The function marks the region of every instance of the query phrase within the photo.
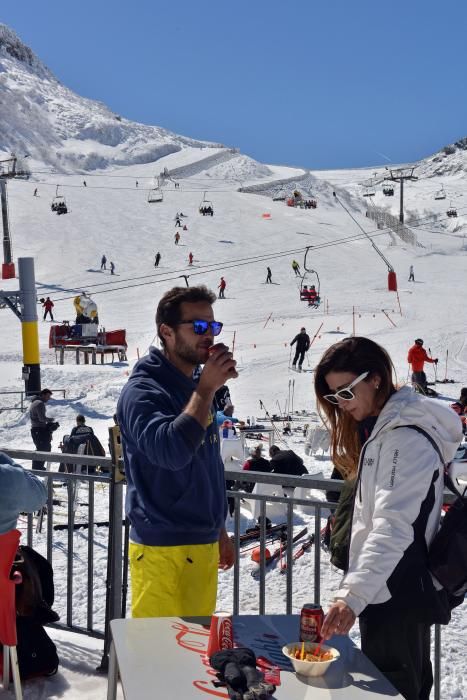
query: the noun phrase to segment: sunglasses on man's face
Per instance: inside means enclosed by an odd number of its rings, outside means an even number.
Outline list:
[[[187,321],[182,321],[177,325],[188,324],[192,324],[193,330],[195,334],[200,335],[205,334],[210,327],[213,336],[218,336],[222,329],[224,323],[216,321],[194,320],[185,320]]]
[[[334,405],[338,405],[340,399],[346,401],[354,400],[355,396],[352,390],[356,385],[362,381],[367,378],[370,373],[368,370],[360,375],[347,386],[343,388],[332,394],[328,394],[323,396],[323,398]]]

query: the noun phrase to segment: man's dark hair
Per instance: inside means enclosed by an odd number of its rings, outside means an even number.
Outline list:
[[[206,302],[212,305],[216,299],[216,295],[205,286],[201,285],[196,287],[174,287],[163,295],[159,302],[156,313],[156,324],[158,336],[164,346],[164,341],[160,333],[160,328],[163,323],[171,327],[177,326],[181,319],[181,314],[180,309],[183,302],[189,303]]]
[[[76,422],[84,424],[85,422],[85,418],[82,414],[78,414],[76,417]]]
[[[269,453],[271,457],[272,457],[278,453],[280,452],[280,448],[276,445],[272,445],[269,449]]]

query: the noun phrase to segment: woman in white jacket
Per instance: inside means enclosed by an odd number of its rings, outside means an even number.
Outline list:
[[[462,436],[461,422],[450,408],[414,393],[408,386],[396,391],[393,379],[393,367],[390,357],[383,348],[367,338],[357,337],[343,340],[326,351],[315,371],[315,387],[318,409],[330,432],[332,460],[345,479],[356,478],[347,570],[324,621],[322,633],[326,640],[334,634],[347,634],[358,616],[360,625],[362,649],[407,700],[428,700],[433,679],[430,658],[430,625],[436,622],[448,623],[450,613],[446,594],[430,574],[427,565],[427,550],[439,526],[443,493],[443,465],[452,460]]]

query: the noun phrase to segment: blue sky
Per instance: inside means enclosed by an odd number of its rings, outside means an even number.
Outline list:
[[[77,2],[24,0],[3,5],[0,20],[14,29],[64,84],[84,96],[101,100],[121,115],[140,122],[160,125],[181,134],[235,146],[260,161],[318,168],[350,167],[412,161],[433,153],[444,145],[467,135],[467,2],[420,0],[382,2],[375,0],[296,0],[293,4],[277,0],[178,0],[175,4],[158,0],[98,0]]]

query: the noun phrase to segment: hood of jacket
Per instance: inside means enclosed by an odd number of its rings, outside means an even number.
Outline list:
[[[437,444],[446,464],[452,460],[457,450],[462,437],[462,425],[458,415],[451,408],[440,401],[432,398],[428,398],[414,392],[412,388],[405,386],[392,395],[383,408],[379,416],[371,435],[373,437],[380,432],[407,425],[415,425],[428,432]]]

